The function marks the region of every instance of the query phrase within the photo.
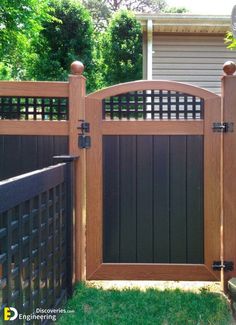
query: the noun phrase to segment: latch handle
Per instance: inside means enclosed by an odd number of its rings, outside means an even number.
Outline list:
[[[82,132],[82,134],[87,133],[91,132],[90,131],[90,125],[89,123],[84,121],[85,120],[78,120],[81,121],[81,126],[77,127],[78,130],[79,128]]]

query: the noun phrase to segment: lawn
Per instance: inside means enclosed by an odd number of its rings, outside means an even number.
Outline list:
[[[105,289],[101,287],[94,286],[90,284],[79,284],[76,288],[73,298],[68,301],[66,308],[71,310],[75,310],[75,313],[69,314],[64,314],[57,322],[58,325],[146,325],[183,325],[187,324],[202,325],[208,324],[217,325],[223,325],[236,324],[232,319],[230,309],[227,301],[223,296],[218,293],[211,292],[204,288],[197,292],[193,292],[176,289],[166,289],[162,290],[154,288],[148,288],[144,291],[139,288],[124,288],[120,289],[114,288]]]

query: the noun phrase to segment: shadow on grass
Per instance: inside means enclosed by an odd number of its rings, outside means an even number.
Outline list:
[[[225,298],[219,294],[210,292],[203,290],[199,293],[188,292],[177,289],[160,291],[156,289],[148,289],[144,291],[129,288],[121,290],[114,289],[104,290],[101,288],[97,288],[81,283],[76,288],[73,298],[67,302],[66,309],[76,311],[71,314],[64,314],[57,322],[58,325],[146,325],[177,325],[192,324],[201,325],[205,324],[220,325],[224,325],[235,324],[232,320],[229,306]]]

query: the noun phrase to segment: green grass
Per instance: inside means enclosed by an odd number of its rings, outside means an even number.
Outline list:
[[[156,289],[148,289],[144,291],[129,288],[121,290],[114,289],[104,290],[101,288],[92,287],[85,284],[79,284],[76,288],[73,298],[68,301],[66,308],[76,312],[72,314],[64,314],[57,322],[58,325],[147,325],[183,325],[188,324],[201,325],[205,324],[220,325],[224,325],[235,324],[232,320],[229,306],[225,298],[219,294],[210,292],[203,289],[200,293],[188,292],[177,289],[160,291]]]

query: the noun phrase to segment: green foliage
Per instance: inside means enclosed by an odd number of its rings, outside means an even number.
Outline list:
[[[72,299],[66,304],[66,309],[76,311],[73,313],[68,313],[63,315],[57,322],[58,325],[74,325],[81,324],[106,325],[110,324],[115,325],[155,325],[153,324],[162,325],[166,324],[181,325],[185,324],[200,325],[212,324],[217,325],[230,325],[232,320],[230,313],[230,309],[225,298],[219,294],[208,292],[198,293],[182,291],[178,289],[174,290],[165,290],[161,291],[151,288],[144,291],[137,289],[126,288],[122,290],[112,289],[107,290],[79,284]]]
[[[0,62],[0,80],[10,80],[12,75],[12,71],[11,67],[6,65],[6,64]]]
[[[17,1],[1,0],[0,13],[0,62],[6,66],[8,71],[7,75],[15,79],[20,79],[24,77],[26,68],[27,62],[31,54],[31,43],[33,39],[37,39],[42,28],[42,24],[43,22],[51,19],[50,12],[50,8],[46,0],[25,0]],[[5,73],[0,73],[0,78],[4,78]]]
[[[187,13],[188,11],[189,10],[184,7],[168,7],[162,12],[167,13]]]
[[[107,29],[102,38],[103,66],[105,83],[108,85],[140,79],[142,78],[142,38],[141,25],[136,19],[133,13],[126,11],[120,11],[113,16]]]
[[[95,24],[96,30],[104,30],[107,26],[109,22],[110,17],[116,12],[120,10],[126,10],[136,12],[153,12],[157,13],[163,11],[167,5],[165,0],[141,0],[137,1],[129,0],[84,0],[82,1],[85,6],[90,12],[93,18]]]
[[[105,29],[111,16],[111,11],[108,5],[107,1],[103,0],[83,0],[83,4],[89,11],[93,19],[94,24],[97,31]]]
[[[89,76],[88,83],[89,91],[95,87],[95,75],[96,67],[93,57],[94,51],[93,26],[91,17],[88,11],[77,0],[59,0],[50,3],[54,10],[54,14],[55,20],[48,22],[43,26],[44,28],[41,32],[41,39],[40,43],[36,42],[35,49],[37,54],[34,59],[35,63],[32,65],[30,74],[37,80],[66,80],[68,76],[70,65],[74,60],[79,60],[83,62],[85,66],[85,76]]]
[[[227,43],[227,48],[231,49],[233,49],[231,50],[236,49],[236,40],[233,36],[232,32],[227,32],[225,40],[226,45]]]

